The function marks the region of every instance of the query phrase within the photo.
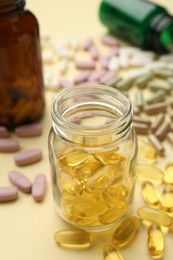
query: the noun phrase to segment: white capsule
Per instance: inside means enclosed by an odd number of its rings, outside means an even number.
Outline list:
[[[120,47],[119,50],[119,55],[124,55],[131,56],[139,52],[141,52],[141,50],[139,48],[135,47]]]
[[[68,64],[67,60],[61,60],[58,65],[58,70],[60,74],[64,74],[67,70],[68,68]]]
[[[146,64],[150,63],[152,61],[152,57],[143,55],[144,54],[138,54],[136,55],[135,55],[131,58],[130,63],[130,65],[135,66],[144,66]]]
[[[108,70],[111,71],[117,71],[118,70],[120,66],[119,67],[119,62],[117,58],[118,57],[113,57],[109,60],[108,65]]]
[[[46,52],[43,52],[42,57],[44,63],[48,64],[52,64],[53,62],[53,57],[50,53]]]
[[[158,61],[153,62],[155,61],[151,62],[145,65],[144,68],[149,71],[154,70],[152,69],[162,68],[166,68],[167,67],[167,63],[166,62]]]
[[[130,65],[129,59],[127,55],[121,55],[118,57],[118,61],[120,68],[128,68]]]

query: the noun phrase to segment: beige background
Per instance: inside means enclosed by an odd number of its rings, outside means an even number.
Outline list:
[[[55,212],[51,190],[50,175],[50,169],[48,159],[47,142],[48,134],[51,123],[51,118],[50,114],[52,102],[50,94],[46,92],[46,98],[47,102],[45,115],[43,119],[44,130],[44,134],[40,137],[27,140],[20,138],[20,142],[23,149],[32,147],[42,147],[44,157],[42,161],[34,165],[19,169],[32,180],[36,174],[42,172],[47,175],[48,183],[47,193],[44,202],[39,204],[33,201],[32,196],[20,193],[19,200],[13,203],[0,204],[0,259],[3,260],[68,260],[99,260],[103,259],[102,254],[102,246],[111,239],[111,232],[98,235],[98,238],[94,247],[90,249],[82,251],[76,251],[68,250],[58,247],[54,241],[53,236],[56,231],[67,227],[67,225],[61,221]],[[41,33],[50,33],[52,37],[60,40],[69,33],[81,39],[83,39],[87,36],[98,37],[105,32],[105,28],[99,23],[98,16],[98,10],[99,0],[27,0],[27,7],[37,16],[40,25]],[[152,258],[148,255],[147,244],[146,229],[142,226],[136,240],[127,250],[120,250],[125,260],[148,260]],[[14,169],[18,169],[13,162],[13,155],[9,154],[0,154],[0,185],[9,185],[9,181],[7,175],[8,171]],[[164,260],[172,260],[173,254],[173,234],[168,234],[165,236],[166,242]],[[168,0],[158,0],[157,2],[165,6],[173,13],[173,8],[172,1]],[[144,205],[139,195],[139,186],[137,184],[135,202],[135,209],[140,205]],[[130,0],[121,0],[125,2]]]

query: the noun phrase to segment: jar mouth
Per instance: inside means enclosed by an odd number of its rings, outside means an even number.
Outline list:
[[[91,84],[92,85],[83,85],[74,87],[74,88],[63,91],[55,100],[53,106],[52,113],[53,125],[54,131],[67,141],[71,141],[78,140],[77,143],[83,142],[82,138],[101,136],[104,137],[111,135],[111,139],[116,140],[121,139],[126,136],[130,129],[132,120],[131,104],[129,100],[123,93],[118,90],[108,86]]]

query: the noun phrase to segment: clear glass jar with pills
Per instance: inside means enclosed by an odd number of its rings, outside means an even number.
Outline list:
[[[77,227],[84,228],[93,231],[105,230],[110,228],[128,215],[132,207],[134,194],[135,182],[136,178],[135,173],[135,166],[137,151],[136,136],[132,126],[132,108],[129,99],[119,91],[110,87],[99,85],[82,85],[67,90],[61,93],[54,102],[52,112],[53,125],[50,131],[49,138],[49,154],[52,173],[52,181],[53,193],[56,209],[59,216],[69,223]]]

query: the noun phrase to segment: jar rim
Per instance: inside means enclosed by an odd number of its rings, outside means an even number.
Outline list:
[[[114,133],[121,137],[127,134],[131,125],[132,121],[132,112],[131,103],[129,99],[120,91],[109,86],[96,84],[88,84],[84,85],[76,86],[73,88],[62,91],[54,101],[52,111],[53,127],[56,133],[60,133],[67,132],[67,131],[74,134],[84,136],[95,136],[101,133],[103,135]],[[102,95],[108,99],[114,106],[118,105],[122,107],[123,112],[121,116],[117,120],[116,122],[110,123],[104,125],[94,126],[86,126],[80,125],[70,121],[64,117],[61,109],[63,103],[70,99],[75,98],[78,96],[92,95],[97,95],[101,96]],[[90,102],[88,102],[89,107]]]

